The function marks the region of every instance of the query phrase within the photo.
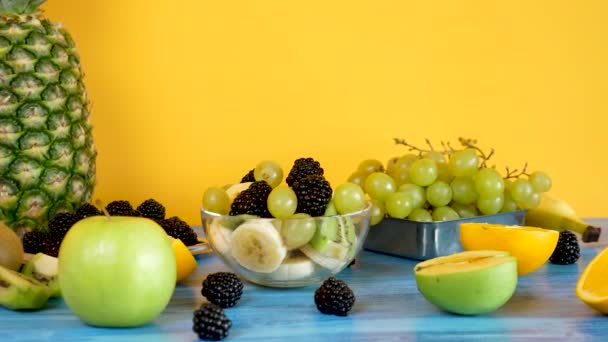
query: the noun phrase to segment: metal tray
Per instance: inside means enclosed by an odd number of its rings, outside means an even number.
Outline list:
[[[526,210],[489,215],[439,222],[417,222],[403,219],[385,218],[378,224],[369,228],[368,234],[363,246],[365,250],[418,260],[425,260],[440,256],[452,254],[463,250],[460,241],[459,224],[466,222],[493,223],[509,225],[523,225],[525,216]]]

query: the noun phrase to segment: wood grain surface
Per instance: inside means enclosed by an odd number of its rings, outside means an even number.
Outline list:
[[[516,292],[508,303],[492,314],[471,317],[453,315],[441,311],[426,301],[417,290],[412,271],[416,261],[363,251],[358,257],[356,265],[341,272],[338,277],[346,281],[356,294],[356,303],[348,318],[324,315],[317,311],[313,299],[315,286],[292,289],[276,289],[262,287],[246,283],[242,299],[237,306],[226,310],[226,315],[234,322],[227,341],[514,341],[608,341],[608,316],[601,315],[584,304],[574,294],[575,284],[585,265],[602,249],[608,245],[605,237],[598,243],[584,245],[582,256],[575,265],[563,266],[547,264],[537,271],[520,278]],[[131,342],[176,341],[196,341],[197,337],[192,331],[192,312],[205,300],[200,293],[202,281],[208,273],[229,269],[214,255],[197,256],[199,267],[188,279],[178,285],[169,306],[154,322],[143,327],[126,329],[108,329],[87,326],[69,311],[62,299],[52,299],[44,310],[30,312],[15,312],[0,307],[0,341],[127,341]],[[593,221],[606,227],[607,219]]]

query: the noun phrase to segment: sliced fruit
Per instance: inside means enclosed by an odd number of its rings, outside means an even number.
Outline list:
[[[323,219],[309,244],[302,246],[300,250],[319,265],[330,270],[334,270],[344,265],[347,259],[352,256],[354,249],[354,243],[356,239],[355,230],[354,226],[351,221],[343,217],[329,217]]]
[[[222,217],[221,223],[223,226],[229,229],[233,230],[235,229],[241,224],[248,220],[252,219],[259,218],[259,217],[255,215],[245,214],[239,214],[241,215],[227,216],[223,218]]]
[[[233,230],[227,227],[219,220],[214,220],[207,231],[208,237],[214,250],[222,255],[226,255],[230,253],[231,247],[231,243]]]
[[[576,285],[576,296],[581,300],[594,309],[604,314],[608,314],[608,274],[606,271],[608,268],[608,248],[605,248],[590,261],[581,274]]]
[[[517,259],[503,251],[468,251],[431,259],[418,264],[413,268],[418,289],[427,300],[445,311],[465,315],[476,315],[491,312],[503,306],[512,296],[516,288],[518,279],[517,270]]]
[[[518,270],[519,275],[525,275],[539,268],[546,263],[556,247],[559,237],[559,232],[541,228],[525,226],[510,226],[499,224],[477,223],[462,223],[460,226],[460,241],[465,251],[480,250],[490,250],[505,251],[517,258]]]
[[[252,182],[246,182],[242,183],[237,183],[232,185],[226,189],[226,191],[229,197],[231,203],[232,203],[239,193],[249,188],[249,186],[254,183]]]
[[[273,280],[284,281],[302,279],[307,277],[314,273],[315,268],[315,264],[309,259],[304,255],[297,255],[291,256],[284,260],[282,264],[274,271],[269,275]]]
[[[231,253],[234,258],[240,265],[249,270],[262,273],[270,273],[274,271],[279,267],[286,256],[287,252],[280,235],[273,225],[269,221],[249,222],[249,221],[242,224],[232,232],[231,247]]]
[[[196,260],[186,245],[179,239],[169,237],[171,241],[173,250],[175,255],[176,263],[176,281],[180,281],[186,278],[196,269],[197,265]]]
[[[22,263],[24,255],[24,249],[21,240],[15,232],[2,223],[0,223],[0,265],[12,270],[18,270]]]
[[[36,253],[25,265],[22,272],[25,275],[35,279],[49,288],[51,297],[60,297],[61,295],[58,278],[58,259],[55,257],[47,255],[43,253]]]
[[[44,307],[49,299],[50,293],[49,289],[45,285],[30,277],[1,266],[0,267],[0,305],[4,306],[12,310],[31,310],[40,309]]]

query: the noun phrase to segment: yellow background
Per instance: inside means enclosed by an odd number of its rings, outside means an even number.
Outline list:
[[[423,145],[424,139],[456,141],[458,136],[476,137],[483,148],[496,148],[495,164],[519,167],[527,161],[531,170],[544,169],[554,178],[553,193],[569,200],[583,217],[608,216],[607,114],[608,110],[608,1],[411,1],[395,0],[269,1],[51,0],[43,6],[48,16],[63,23],[77,41],[92,102],[94,133],[99,152],[96,197],[103,200],[126,199],[136,204],[150,196],[166,204],[169,215],[179,215],[192,224],[200,224],[199,209],[203,191],[210,186],[236,182],[260,160],[275,159],[288,171],[294,159],[311,155],[322,163],[333,186],[345,180],[363,158],[376,158],[384,161],[407,150],[392,143],[395,136]]]

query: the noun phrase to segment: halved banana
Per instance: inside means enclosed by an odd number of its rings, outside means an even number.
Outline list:
[[[240,265],[254,272],[266,273],[270,273],[276,270],[281,264],[286,256],[287,251],[278,232],[271,223],[262,221],[242,223],[232,234],[231,239],[231,247],[232,255]]]
[[[216,251],[223,255],[229,253],[231,248],[231,236],[233,232],[232,230],[222,225],[219,220],[214,220],[216,221],[212,222],[209,230],[209,238],[214,247]]]

